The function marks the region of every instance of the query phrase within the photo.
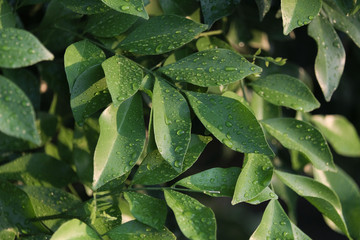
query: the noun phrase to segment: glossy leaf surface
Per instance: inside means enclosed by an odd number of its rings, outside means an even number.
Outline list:
[[[130,0],[132,1],[126,0],[100,0],[104,3],[111,8],[119,12],[120,12],[141,17],[145,19],[146,19],[150,18],[145,10],[143,0]]]
[[[325,171],[330,170],[334,171],[336,168],[333,162],[333,158],[327,143],[322,135],[318,130],[307,123],[302,121],[289,118],[276,118],[262,121],[262,126],[285,147],[294,150],[302,152],[314,166],[314,167]]]
[[[76,13],[83,14],[92,14],[101,13],[109,10],[109,8],[99,0],[62,0],[59,2],[69,9]]]
[[[256,205],[269,200],[274,200],[278,199],[277,193],[276,195],[269,187],[267,187],[262,191],[255,197],[245,202],[251,204]]]
[[[204,17],[204,22],[210,26],[217,20],[230,14],[234,9],[237,3],[241,2],[239,1],[241,0],[200,0],[201,5],[201,9]]]
[[[86,240],[99,240],[101,239],[98,235],[93,229],[83,222],[77,219],[73,219],[66,222],[59,227],[56,232],[52,235],[51,240],[79,239]]]
[[[207,50],[196,53],[182,59],[174,63],[161,68],[158,70],[177,81],[189,82],[195,85],[207,87],[208,86],[212,86],[223,85],[240,80],[252,74],[259,73],[263,70],[261,68],[249,62],[239,54],[227,49],[214,49],[210,50]]]
[[[11,7],[7,0],[0,0],[0,29],[12,27],[15,27],[16,22],[15,15],[14,15]]]

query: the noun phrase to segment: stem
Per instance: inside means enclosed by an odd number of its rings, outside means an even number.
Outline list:
[[[243,94],[243,98],[244,96],[245,101],[247,101],[246,93],[244,83],[244,79],[241,79],[240,82],[241,87]]]
[[[219,35],[223,33],[223,31],[221,30],[216,30],[212,31],[200,33],[198,36],[195,37],[196,39],[202,37],[208,36]]]

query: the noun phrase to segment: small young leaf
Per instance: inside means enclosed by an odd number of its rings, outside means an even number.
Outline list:
[[[169,190],[164,190],[165,198],[168,205],[172,210],[175,214],[176,220],[183,234],[188,238],[193,239],[204,240],[208,240],[215,239],[216,235],[216,222],[215,217],[213,211],[209,208],[203,205],[195,199],[189,196],[175,191]]]
[[[318,14],[321,8],[322,0],[293,1],[295,0],[281,0],[281,8],[284,31],[283,29],[284,36],[288,34],[294,29],[310,23],[312,19],[314,19]]]
[[[130,221],[123,224],[112,229],[107,233],[105,234],[108,235],[111,239],[132,240],[140,239],[153,240],[175,240],[176,238],[174,234],[172,233],[165,227],[159,231],[141,223],[137,221]]]
[[[136,28],[121,42],[119,46],[120,48],[137,54],[148,55],[156,55],[168,52],[180,47],[191,41],[195,36],[206,29],[206,25],[199,24],[185,18],[173,15],[164,15],[162,16],[154,17],[143,23]]]
[[[117,36],[129,29],[135,22],[138,18],[138,17],[118,12],[118,11],[111,10],[104,13],[92,15],[88,16],[88,21],[84,31],[92,34],[98,37],[112,37]]]
[[[107,59],[107,60],[102,63],[102,68],[104,69],[106,80],[113,102],[115,106],[119,106],[122,102],[130,97],[135,94],[138,90],[141,84],[143,77],[143,72],[141,68],[134,62],[127,58],[119,55],[117,55]]]
[[[326,101],[330,101],[332,95],[337,88],[344,69],[345,61],[345,51],[340,39],[336,32],[328,21],[328,20],[321,16],[317,16],[313,21],[308,28],[308,34],[317,42],[318,50],[317,56],[315,62],[315,73],[319,84],[325,97]]]
[[[35,113],[32,105],[30,101],[23,91],[15,84],[8,79],[0,75],[0,131],[8,135],[30,141],[36,145],[40,145],[41,141],[40,137],[35,125]]]
[[[130,0],[132,1],[126,0],[100,0],[104,3],[111,8],[119,12],[125,13],[127,14],[141,17],[145,19],[149,19],[149,17],[146,11],[145,10],[143,0]]]
[[[84,41],[77,42],[71,45],[67,48],[65,52],[64,59],[65,70],[70,90],[71,90],[78,76],[90,67],[95,65],[100,64],[104,61],[106,57],[104,52],[99,48],[87,40],[82,40]]]
[[[344,116],[338,115],[314,115],[311,120],[316,125],[326,138],[337,153],[345,156],[352,157],[360,157],[360,138],[354,126]]]
[[[269,147],[266,141],[261,127],[255,117],[247,107],[237,100],[230,98],[206,93],[186,92],[186,94],[195,113],[205,127],[220,141],[228,147],[239,152],[252,153],[260,153],[266,155],[273,155],[272,151]]]
[[[259,10],[259,17],[260,21],[262,21],[266,14],[267,14],[271,7],[272,0],[255,0]]]
[[[207,50],[193,54],[174,63],[161,68],[158,70],[161,72],[177,81],[182,81],[191,83],[195,85],[207,87],[208,86],[214,86],[228,84],[244,78],[249,75],[262,72],[261,68],[249,62],[239,54],[227,49],[214,49],[210,50]]]
[[[10,28],[15,27],[16,21],[15,15],[13,13],[12,9],[7,0],[0,0],[0,29],[6,28]]]
[[[271,200],[268,205],[264,212],[263,217],[260,224],[250,238],[250,240],[276,239],[283,239],[304,240],[308,240],[312,239],[304,233],[294,224],[290,220],[283,209],[280,204],[277,200]]]
[[[251,85],[255,92],[269,102],[276,105],[288,107],[293,109],[301,111],[308,112],[320,107],[320,104],[305,84],[298,79],[292,77],[288,75],[280,74],[273,74],[255,81],[251,82],[250,86]]]
[[[234,194],[233,195],[232,204],[234,205],[241,202],[250,200],[254,198],[264,190],[270,183],[273,171],[273,166],[270,160],[267,156],[259,154],[246,154],[244,159],[245,164],[237,180]]]
[[[164,228],[164,226],[167,214],[167,210],[166,203],[162,200],[146,195],[134,192],[125,192],[124,195],[125,198],[129,204],[131,213],[137,220],[158,230],[159,231]]]
[[[12,28],[5,28],[0,30],[0,67],[9,68],[17,68],[24,67],[32,65],[41,61],[49,60],[53,60],[54,58],[53,54],[46,49],[42,44],[34,35],[29,32],[25,30]],[[25,47],[18,47],[20,46],[27,46]]]
[[[236,167],[229,168],[212,168],[190,176],[182,179],[175,183],[174,185],[178,185],[186,187],[190,189],[204,191],[205,194],[216,197],[221,197],[225,196],[230,197],[233,195],[236,181],[240,173],[241,169]]]
[[[142,102],[140,94],[137,94],[125,101],[117,108],[111,105],[102,113],[99,120],[100,126],[100,135],[94,156],[94,167],[93,188],[98,189],[106,183],[127,173],[135,165],[143,150],[145,142],[145,128],[143,118],[143,113]]]
[[[299,195],[303,197],[308,201],[315,207],[325,216],[335,223],[335,224],[345,235],[349,236],[348,230],[345,222],[341,213],[342,209],[341,204],[338,197],[334,191],[319,182],[307,177],[287,173],[279,171],[274,171],[279,179]]]
[[[71,92],[71,106],[75,120],[79,125],[83,124],[84,120],[101,109],[107,106],[111,102],[111,98],[106,84],[106,80],[104,76],[104,73],[100,65],[95,65],[90,67],[80,74],[73,86]]]
[[[154,131],[156,143],[160,153],[167,162],[178,172],[182,172],[184,158],[190,142],[191,132],[191,126],[190,109],[184,97],[177,90],[161,79],[157,79],[155,82],[153,96],[153,117]]]
[[[251,204],[256,205],[269,200],[274,200],[278,199],[278,196],[268,187],[264,188],[257,196],[252,199],[246,201],[246,203],[247,203]]]
[[[227,16],[232,13],[232,12],[235,8],[237,3],[241,1],[237,0],[200,0],[201,5],[201,9],[204,17],[204,22],[210,26],[216,21],[222,18],[223,17]]]
[[[72,219],[62,224],[52,236],[50,240],[80,239],[85,240],[99,240],[101,239],[97,232],[83,222],[77,219]]]
[[[91,14],[102,13],[107,11],[111,8],[109,8],[99,0],[61,0],[60,3],[64,5],[67,8],[71,10],[76,13],[83,14]]]
[[[166,160],[164,160],[158,150],[156,150],[150,153],[149,153],[141,164],[133,179],[133,183],[139,184],[150,185],[158,184],[170,181],[180,175],[181,173],[177,172]],[[189,146],[184,158],[182,172],[184,172],[192,166],[198,158],[208,143],[212,140],[211,137],[207,137],[199,135],[192,134]]]
[[[318,130],[309,124],[305,122],[289,118],[275,118],[275,119],[262,120],[262,126],[285,147],[294,150],[302,152],[314,166],[320,170],[331,171],[337,170],[333,162],[333,158],[327,143],[324,138]]]

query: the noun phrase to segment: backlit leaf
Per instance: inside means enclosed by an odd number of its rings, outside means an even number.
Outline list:
[[[145,10],[143,0],[130,0],[132,1],[126,0],[100,0],[104,3],[111,8],[119,12],[120,12],[141,17],[145,19],[146,19],[150,18]]]
[[[61,0],[59,2],[69,9],[76,13],[83,14],[92,14],[101,13],[109,10],[109,8],[99,0]]]
[[[66,222],[59,227],[56,232],[52,235],[51,240],[79,239],[86,240],[98,240],[102,239],[100,237],[93,229],[83,222],[77,219],[73,219]]]
[[[15,16],[13,13],[12,9],[7,0],[0,0],[0,29],[12,27],[15,27],[16,21]]]

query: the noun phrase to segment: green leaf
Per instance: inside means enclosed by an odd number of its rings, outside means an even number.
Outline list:
[[[164,14],[173,14],[181,16],[189,16],[196,11],[197,8],[199,8],[199,5],[197,4],[192,0],[184,0],[180,1],[176,0],[159,0],[159,4],[160,4],[162,11],[163,9]]]
[[[111,8],[119,12],[125,13],[127,14],[141,17],[145,19],[149,19],[149,17],[144,7],[144,5],[143,0],[130,0],[132,1],[124,0],[100,0],[104,3]]]
[[[133,168],[140,156],[145,144],[145,128],[143,118],[143,114],[142,103],[140,94],[136,94],[131,98],[122,103],[118,108],[111,105],[102,113],[99,120],[100,126],[100,135],[94,156],[94,168],[93,187],[95,190],[110,181],[125,174]]]
[[[76,13],[83,14],[91,14],[102,13],[108,11],[109,9],[107,6],[98,0],[61,0],[60,3],[64,5],[67,8],[71,10]]]
[[[345,63],[345,51],[340,39],[336,32],[328,21],[323,16],[317,16],[313,21],[308,28],[308,34],[317,42],[318,50],[317,56],[315,62],[315,73],[319,84],[325,97],[326,101],[330,101],[332,95],[337,88],[344,69]]]
[[[210,37],[206,36],[200,38],[196,41],[196,45],[197,49],[199,52],[207,50],[220,48],[227,49],[233,51],[235,50],[226,42],[220,39],[215,37]]]
[[[266,119],[273,118],[281,117],[281,107],[277,106],[274,105],[265,100],[254,92],[253,91],[251,102],[251,107],[254,113],[254,114],[258,120],[262,120]]]
[[[360,138],[355,128],[351,122],[347,120],[344,116],[338,115],[314,115],[311,120],[322,133],[326,138],[337,153],[345,156],[352,157],[360,157]]]
[[[208,24],[210,26],[216,21],[232,13],[236,6],[236,4],[240,2],[239,0],[200,0],[201,5],[201,9],[204,17],[204,23]]]
[[[269,200],[274,200],[278,199],[278,196],[268,187],[264,188],[257,196],[252,199],[246,201],[246,203],[247,203],[251,204],[256,205]]]
[[[177,81],[183,81],[191,83],[195,85],[207,87],[208,86],[214,86],[228,84],[244,78],[249,75],[262,72],[261,68],[249,62],[239,54],[227,49],[214,49],[210,50],[207,50],[193,54],[174,63],[161,68],[158,70],[161,72]]]
[[[71,90],[78,76],[90,67],[95,65],[100,64],[104,61],[106,57],[104,52],[99,48],[87,40],[82,40],[84,41],[77,42],[71,45],[66,49],[64,57],[64,62],[65,70],[70,90]]]
[[[7,0],[0,0],[0,29],[7,28],[11,27],[9,28],[15,27],[16,21],[15,15],[14,15],[11,7]]]
[[[104,13],[92,15],[88,16],[88,21],[84,31],[92,34],[98,37],[112,37],[117,36],[129,29],[136,21],[138,17],[122,13],[112,10],[111,10]]]
[[[216,239],[216,226],[215,215],[211,209],[203,205],[195,199],[189,196],[175,191],[169,190],[164,190],[165,198],[168,205],[172,210],[175,214],[176,220],[182,232],[186,237],[190,239],[205,240]]]
[[[271,200],[265,210],[260,224],[250,238],[250,240],[276,239],[310,240],[311,238],[304,233],[293,223],[289,219],[280,204],[277,200]]]
[[[29,66],[44,60],[53,60],[54,58],[53,54],[46,49],[42,44],[34,35],[27,31],[19,29],[11,28],[0,29],[0,67],[9,68],[17,68]],[[18,47],[20,46],[27,46],[25,47]]]
[[[220,141],[228,147],[239,152],[252,153],[260,153],[266,155],[273,155],[273,154],[266,141],[261,127],[255,117],[248,108],[239,101],[231,98],[205,93],[185,92],[195,113],[205,127]]]
[[[153,117],[154,131],[156,143],[160,153],[163,157],[176,171],[181,172],[186,151],[187,151],[190,142],[191,132],[191,126],[190,109],[184,97],[178,91],[163,80],[157,79],[155,82],[153,96]]]
[[[125,198],[129,204],[131,213],[137,220],[158,230],[159,231],[164,228],[164,226],[167,214],[167,209],[166,205],[164,201],[147,195],[134,192],[125,192],[124,195]]]
[[[237,180],[233,196],[232,203],[234,205],[241,202],[250,200],[254,198],[262,192],[269,184],[271,180],[273,172],[273,166],[270,159],[267,156],[259,154],[246,154],[243,168]]]
[[[71,90],[71,106],[75,120],[79,125],[83,124],[84,120],[101,109],[107,106],[111,102],[111,98],[107,86],[106,81],[103,70],[100,64],[88,68],[83,72],[79,75]]]
[[[344,14],[349,14],[353,7],[355,2],[357,2],[357,0],[353,1],[355,0],[332,0],[333,2],[333,4],[335,4],[341,9]]]
[[[0,131],[11,136],[19,138],[30,141],[39,146],[41,142],[39,134],[36,129],[35,122],[35,113],[32,105],[29,99],[24,93],[18,86],[8,79],[0,75],[0,93],[1,91],[0,100]]]
[[[311,178],[283,172],[279,171],[274,171],[279,179],[299,195],[303,197],[308,201],[315,207],[325,216],[335,223],[336,226],[344,233],[349,236],[346,224],[341,214],[342,209],[341,204],[338,197],[334,191],[329,188],[321,183],[312,179]]]
[[[360,239],[360,230],[358,225],[360,218],[360,192],[359,188],[356,183],[348,174],[338,167],[337,166],[338,171],[334,173],[335,172],[325,172],[317,170],[314,171],[314,176],[316,180],[322,183],[332,189],[336,193],[339,198],[342,208],[342,213],[344,217],[347,226],[350,234],[354,239]]]
[[[83,222],[77,219],[73,219],[66,222],[60,226],[56,232],[52,235],[51,240],[70,240],[74,239],[91,240],[99,240],[101,239],[99,235],[93,229]]]
[[[299,151],[305,155],[315,168],[322,170],[329,171],[335,171],[336,168],[333,162],[333,158],[327,143],[322,135],[318,130],[307,123],[299,120],[288,118],[275,118],[262,121],[262,126],[285,147],[289,149]]]
[[[13,180],[17,180],[22,181],[25,185],[45,186],[64,187],[74,180],[75,175],[71,168],[66,164],[51,157],[42,153],[35,153],[31,154],[28,154],[18,158],[15,160],[4,165],[0,166],[0,178],[4,179]]]
[[[295,110],[303,111],[308,112],[320,107],[320,103],[316,99],[307,86],[301,81],[288,75],[280,74],[272,74],[258,80],[251,82],[250,86],[254,89],[254,91],[266,100],[271,103],[278,106],[283,106],[291,108]]]
[[[155,150],[147,155],[143,162],[140,165],[138,170],[135,175],[133,179],[133,183],[139,184],[150,185],[158,184],[170,181],[180,175],[181,173],[177,172],[166,160],[164,160],[158,150]],[[184,172],[190,168],[195,162],[198,158],[208,143],[212,140],[211,137],[207,137],[199,135],[192,134],[189,146],[184,158],[182,172]]]
[[[119,46],[120,48],[137,54],[148,55],[156,55],[168,52],[180,47],[191,41],[194,37],[206,29],[206,25],[199,24],[185,18],[173,15],[164,15],[162,16],[154,17],[143,23],[136,28],[121,42]]]
[[[267,14],[271,7],[272,0],[255,0],[256,3],[258,7],[259,11],[259,17],[260,21],[262,21],[266,14]]]
[[[137,92],[141,84],[143,77],[143,72],[141,68],[134,62],[127,58],[119,55],[117,55],[107,59],[107,60],[102,63],[102,67],[104,70],[106,78],[106,82],[108,86],[114,105],[117,106]]]
[[[322,2],[321,0],[293,1],[295,0],[281,0],[281,10],[282,14],[283,26],[284,30],[283,31],[284,35],[288,34],[294,29],[310,23],[318,14],[321,8]]]
[[[105,234],[108,235],[111,239],[132,240],[142,239],[151,240],[175,240],[176,238],[174,234],[172,233],[165,227],[162,230],[158,231],[155,229],[149,227],[137,221],[130,221],[123,224],[112,229],[107,233]]]

